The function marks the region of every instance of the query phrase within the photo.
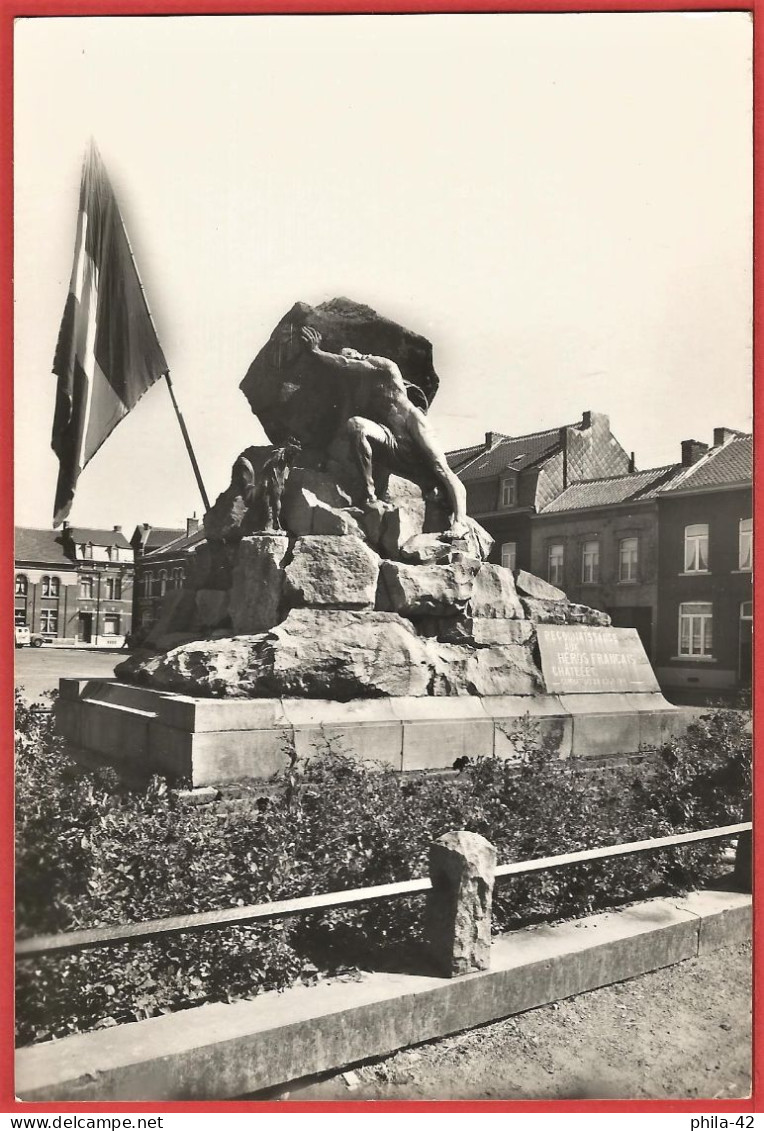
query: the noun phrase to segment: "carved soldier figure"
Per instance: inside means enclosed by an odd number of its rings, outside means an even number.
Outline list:
[[[430,478],[443,487],[449,502],[452,518],[450,533],[457,538],[468,531],[465,487],[450,468],[424,411],[415,405],[409,397],[406,383],[397,364],[388,358],[363,354],[347,347],[337,354],[320,349],[321,335],[312,327],[303,327],[301,333],[307,347],[316,356],[336,368],[351,375],[371,377],[373,384],[370,407],[377,419],[372,420],[361,416],[352,416],[345,426],[364,481],[367,506],[379,506],[372,469],[375,455],[387,469],[419,483]]]

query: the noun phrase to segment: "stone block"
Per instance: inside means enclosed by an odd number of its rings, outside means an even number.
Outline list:
[[[408,617],[427,616],[447,616],[464,610],[472,594],[475,578],[480,568],[480,562],[473,560],[447,565],[434,564],[417,566],[388,561],[381,563],[377,596],[377,608],[384,611],[392,611]]]
[[[299,467],[292,470],[287,482],[282,505],[282,522],[289,533],[297,537],[312,535],[342,535],[351,534],[363,539],[365,534],[358,520],[363,512],[351,506],[350,496],[340,488],[334,477],[325,472]]]
[[[205,589],[229,590],[232,583],[232,568],[233,556],[232,549],[221,542],[206,542],[191,549],[186,556],[185,565],[185,588],[190,590]]]
[[[606,627],[611,626],[611,619],[609,615],[601,611],[582,605],[561,601],[550,601],[541,599],[521,597],[520,601],[525,614],[528,618],[539,624],[576,624]]]
[[[292,610],[265,643],[267,671],[262,682],[262,693],[290,698],[335,699],[344,700],[362,697],[425,695],[432,675],[432,663],[427,642],[417,637],[408,621],[390,613],[312,608]]]
[[[499,565],[487,563],[482,565],[477,575],[470,601],[469,610],[473,617],[484,618],[515,619],[524,617],[523,609],[515,589],[514,579],[511,571]]]
[[[162,601],[158,617],[146,639],[146,643],[150,646],[157,646],[157,642],[163,637],[173,633],[185,633],[193,630],[196,608],[195,595],[192,591],[185,589],[167,591]]]
[[[348,536],[330,536],[310,535],[298,539],[294,546],[292,562],[285,569],[285,597],[292,605],[327,607],[339,609],[371,608],[375,601],[380,562],[378,555],[359,538]]]
[[[103,704],[84,700],[80,705],[79,741],[84,748],[100,753],[112,760],[125,763],[132,769],[145,769],[148,765],[149,741],[149,726],[154,718],[153,713],[114,704]]]
[[[162,771],[174,778],[188,780],[194,788],[226,782],[250,779],[268,779],[288,766],[293,736],[291,728],[282,727],[259,730],[217,731],[187,733],[153,722],[151,726],[152,760]]]
[[[204,589],[198,589],[195,595],[196,604],[195,615],[195,624],[203,632],[223,626],[229,619],[229,592],[224,590]]]
[[[467,667],[467,678],[466,685],[470,694],[481,696],[510,695],[532,695],[543,690],[542,680],[529,648],[523,645],[508,644],[479,647],[470,658]]]
[[[495,719],[494,724],[495,728],[494,751],[495,755],[511,762],[520,762],[526,757],[529,749],[544,747],[553,751],[558,759],[565,759],[571,756],[572,746],[573,723],[570,716],[558,715],[540,716],[534,717],[526,715],[513,718]]]
[[[438,639],[451,643],[472,643],[476,645],[506,645],[511,644],[532,645],[535,635],[535,629],[531,622],[524,620],[515,620],[485,617],[465,617],[444,618],[437,622],[436,634]]]
[[[389,508],[380,513],[378,540],[380,551],[385,557],[395,560],[400,559],[402,547],[412,539],[423,533],[426,519],[426,505],[421,489],[416,485],[396,476],[391,476],[384,498]]]
[[[230,699],[202,699],[179,695],[171,695],[147,692],[155,696],[158,720],[165,726],[192,733],[198,732],[282,729],[290,725],[280,698]]]
[[[467,831],[446,833],[430,846],[429,867],[432,889],[427,896],[425,919],[430,953],[437,968],[448,978],[490,968],[491,942],[491,912],[496,856],[496,849],[483,836]]]
[[[283,563],[287,553],[289,544],[287,535],[265,534],[243,538],[239,544],[233,573],[229,604],[229,611],[234,633],[239,634],[259,633],[271,628],[281,619],[281,609],[284,581]]]
[[[576,757],[603,756],[638,752],[640,748],[640,717],[638,713],[597,713],[595,709],[585,714],[574,714],[572,718],[573,725],[572,756]]]
[[[705,954],[722,947],[734,945],[749,940],[752,935],[752,901],[750,892],[714,890],[703,890],[689,893],[675,901],[678,908],[698,917],[699,927],[698,954]]]
[[[544,580],[519,568],[514,574],[515,585],[517,592],[523,596],[533,598],[558,602],[567,602],[567,596],[564,591]]]
[[[450,769],[458,759],[465,758],[490,757],[494,751],[494,728],[491,719],[455,717],[451,719],[435,720],[403,721],[402,768],[405,772],[435,769]],[[453,698],[441,698],[437,702],[451,705],[455,702]]]

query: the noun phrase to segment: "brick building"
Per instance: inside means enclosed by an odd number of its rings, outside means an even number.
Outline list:
[[[488,432],[485,445],[449,453],[449,461],[467,487],[468,510],[495,538],[492,560],[523,568],[561,587],[572,600],[606,611],[617,626],[637,628],[664,691],[675,693],[726,691],[750,683],[752,620],[752,437],[726,428],[715,428],[713,447],[691,439],[681,442],[681,462],[639,472],[609,431],[607,417],[587,412],[579,425],[515,438]],[[617,466],[606,475],[590,469]]]
[[[561,587],[571,600],[607,611],[616,627],[636,627],[649,658],[655,659],[657,644],[658,574],[658,500],[660,491],[683,470],[680,464],[573,483],[534,516],[530,571]]]
[[[189,551],[203,543],[206,538],[198,520],[195,516],[186,520],[186,529],[166,529],[154,528],[145,523],[135,529],[131,539],[136,555],[136,570],[133,611],[133,622],[138,632],[145,632],[156,622],[163,597],[169,591],[184,588]]]
[[[587,411],[578,423],[513,438],[498,432],[487,432],[483,444],[448,453],[449,464],[466,486],[468,513],[479,521],[495,540],[491,560],[513,567],[531,568],[531,523],[533,517],[575,481],[624,474],[630,467],[629,456],[611,433],[608,415]]]
[[[15,624],[26,624],[32,631],[41,633],[47,641],[74,644],[82,643],[106,646],[121,646],[132,625],[133,579],[133,551],[118,525],[111,530],[74,527],[65,522],[60,532],[22,527],[15,528]]]
[[[688,468],[661,492],[658,505],[659,533],[659,617],[656,670],[661,686],[686,693],[724,691],[750,685],[752,661],[752,436],[717,427],[712,448],[688,440],[694,458]]]

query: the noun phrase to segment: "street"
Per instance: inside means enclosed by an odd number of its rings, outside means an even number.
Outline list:
[[[59,677],[103,678],[113,676],[115,664],[128,656],[127,650],[108,649],[64,648],[45,646],[39,648],[24,647],[15,651],[15,687],[23,690],[26,699],[39,702],[49,701],[51,690],[57,690]]]

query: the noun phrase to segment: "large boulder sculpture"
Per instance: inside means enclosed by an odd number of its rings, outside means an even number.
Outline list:
[[[369,398],[369,385],[360,380],[350,390],[340,377],[329,371],[305,347],[300,331],[307,326],[318,331],[327,350],[338,352],[345,347],[389,358],[397,363],[405,377],[423,398],[420,403],[431,404],[440,383],[433,366],[432,345],[427,339],[380,315],[369,307],[346,298],[336,298],[315,307],[299,301],[283,317],[248,369],[240,387],[271,442],[278,446],[296,440],[306,452],[325,453],[339,429],[350,416],[364,414]]]

